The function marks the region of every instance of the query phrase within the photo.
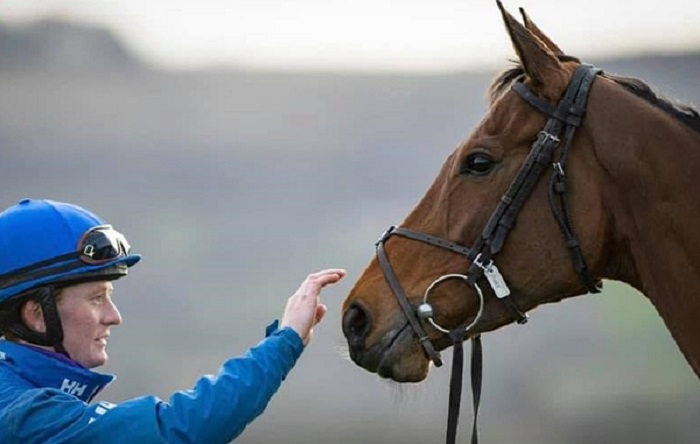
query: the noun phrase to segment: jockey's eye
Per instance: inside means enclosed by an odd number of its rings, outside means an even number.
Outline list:
[[[463,162],[460,168],[460,174],[477,175],[477,176],[489,174],[497,163],[494,158],[487,154],[482,152],[470,153]]]

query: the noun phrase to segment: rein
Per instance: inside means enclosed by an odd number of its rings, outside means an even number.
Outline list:
[[[471,381],[474,411],[471,444],[478,444],[477,418],[480,404],[483,366],[481,337],[473,331],[483,313],[484,296],[478,282],[485,278],[496,298],[504,302],[513,315],[513,319],[520,324],[526,323],[528,318],[512,298],[511,291],[492,258],[501,251],[506,238],[510,232],[524,203],[530,196],[546,167],[551,164],[553,171],[550,181],[549,202],[571,255],[574,267],[582,283],[590,293],[598,293],[601,289],[590,273],[574,231],[568,207],[567,192],[566,162],[576,128],[581,126],[591,85],[601,70],[590,65],[583,64],[576,68],[564,96],[556,106],[537,96],[520,81],[511,88],[533,107],[549,117],[544,129],[539,133],[525,161],[489,219],[475,245],[470,248],[442,238],[400,227],[389,227],[376,243],[377,257],[386,279],[406,318],[430,360],[439,368],[443,360],[422,326],[424,320],[435,329],[448,335],[453,345],[453,358],[451,371],[446,444],[455,444],[461,399],[463,368],[463,342],[471,336]],[[433,281],[424,294],[423,302],[414,309],[393,270],[385,251],[385,243],[394,235],[429,244],[465,256],[471,264],[466,274],[446,274]],[[441,326],[434,320],[432,307],[428,301],[430,291],[439,283],[449,279],[462,279],[474,288],[479,298],[479,310],[473,320],[451,329]],[[552,163],[553,153],[561,141],[560,136],[565,140],[558,159]]]

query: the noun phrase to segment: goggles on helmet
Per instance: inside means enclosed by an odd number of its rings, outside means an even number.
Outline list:
[[[113,229],[111,225],[101,225],[92,228],[83,234],[77,245],[77,252],[81,260],[86,263],[92,265],[99,265],[116,259],[128,255],[130,251],[130,246],[124,235]]]
[[[0,288],[5,288],[23,282],[57,274],[83,267],[85,265],[101,265],[126,256],[130,253],[130,246],[124,235],[117,231],[110,225],[100,225],[91,228],[82,235],[77,244],[76,251],[31,264],[31,265],[10,271],[10,272],[0,276]]]

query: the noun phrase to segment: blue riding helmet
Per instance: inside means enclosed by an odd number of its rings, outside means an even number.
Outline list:
[[[76,205],[48,200],[25,199],[0,213],[0,305],[11,298],[34,288],[56,283],[65,285],[90,280],[102,275],[107,279],[114,279],[126,274],[128,268],[140,261],[141,255],[131,254],[125,238],[93,213]]]

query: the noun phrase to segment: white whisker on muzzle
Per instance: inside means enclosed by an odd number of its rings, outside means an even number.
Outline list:
[[[351,361],[349,349],[349,347],[346,343],[344,344],[338,344],[333,347],[334,351],[344,359],[350,361]]]

